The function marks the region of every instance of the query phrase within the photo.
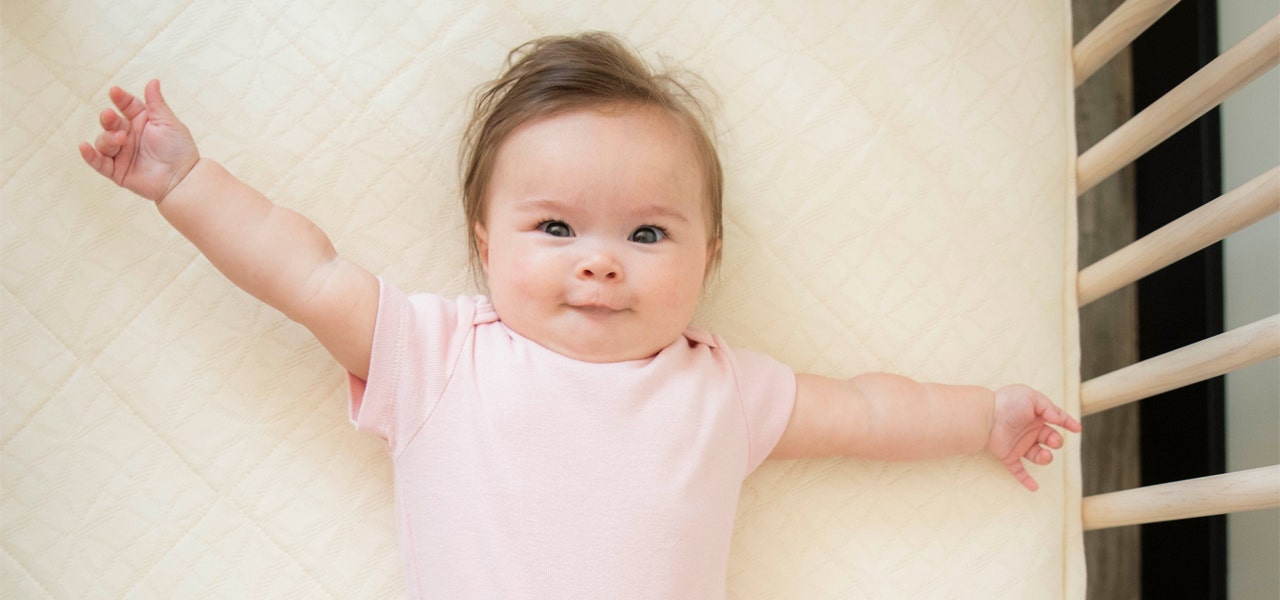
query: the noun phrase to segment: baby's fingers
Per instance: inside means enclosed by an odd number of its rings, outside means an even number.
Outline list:
[[[1055,420],[1049,422],[1060,426],[1074,433],[1080,433],[1082,429],[1081,423],[1064,410],[1059,408],[1057,411],[1059,419]]]
[[[128,128],[128,124],[116,111],[109,109],[104,109],[100,114],[100,124],[104,131],[126,131]]]
[[[1025,469],[1021,463],[1019,458],[1005,464],[1010,473],[1028,490],[1034,492],[1038,490],[1038,485],[1035,481]]]
[[[123,114],[126,120],[133,121],[131,120],[146,109],[145,104],[140,100],[131,94],[118,87],[113,86],[109,91],[109,97],[115,105]]]
[[[86,142],[82,142],[79,146],[79,151],[84,161],[91,167],[102,175],[109,178],[112,176],[113,169],[112,168],[113,164],[111,160],[98,152],[91,145]]]
[[[114,110],[106,109],[100,113],[100,124],[103,130],[99,135],[94,146],[97,152],[108,157],[114,157],[128,140],[128,122],[123,119]]]
[[[1035,464],[1042,466],[1050,464],[1053,459],[1053,453],[1048,449],[1037,445],[1031,447],[1024,455],[1025,458]]]
[[[1062,427],[1070,431],[1077,433],[1081,432],[1081,424],[1074,418],[1064,410],[1056,405],[1042,394],[1037,393],[1034,398],[1035,408],[1036,412],[1045,422]]]
[[[1064,443],[1064,439],[1061,434],[1048,426],[1042,427],[1037,439],[1037,443],[1052,449],[1057,449],[1062,447]]]
[[[107,157],[115,157],[120,151],[128,139],[128,133],[120,131],[103,131],[97,138],[94,147],[98,153]]]

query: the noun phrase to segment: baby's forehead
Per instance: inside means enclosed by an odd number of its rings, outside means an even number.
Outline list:
[[[495,163],[486,188],[484,214],[493,198],[494,186],[504,187],[518,178],[543,184],[560,176],[566,185],[592,180],[600,186],[589,191],[597,191],[611,183],[627,193],[652,193],[656,195],[677,195],[700,213],[698,220],[706,224],[713,240],[720,236],[720,179],[718,159],[713,148],[696,124],[687,122],[682,114],[658,103],[614,101],[584,104],[530,116],[526,121],[514,127],[495,149]],[[649,169],[630,170],[626,167],[642,163]],[[578,190],[560,188],[570,195]]]
[[[517,174],[527,177],[542,178],[566,174],[578,175],[592,171],[603,171],[622,177],[617,183],[635,185],[649,179],[677,178],[686,184],[702,186],[706,177],[704,161],[700,159],[695,136],[670,112],[658,106],[613,103],[604,105],[592,105],[533,116],[514,128],[495,148],[495,166],[490,183]],[[649,171],[627,170],[634,164],[648,165]],[[548,172],[527,172],[531,169],[541,169]]]

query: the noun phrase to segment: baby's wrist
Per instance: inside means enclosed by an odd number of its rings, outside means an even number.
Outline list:
[[[1000,393],[1003,388],[997,389],[986,388],[989,393],[988,398],[989,400],[986,405],[986,412],[987,434],[983,449],[985,451],[992,454],[996,454],[992,447],[993,438],[997,421],[997,406],[1000,397]]]
[[[174,195],[182,185],[191,178],[192,173],[201,165],[210,162],[197,154],[194,161],[190,162],[185,168],[179,168],[171,179],[169,185],[164,193],[159,198],[153,199],[157,207],[168,198]]]

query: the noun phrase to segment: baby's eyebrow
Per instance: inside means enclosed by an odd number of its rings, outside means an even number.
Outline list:
[[[585,209],[581,203],[562,201],[550,198],[532,198],[518,202],[518,210],[529,212],[543,212],[555,214],[567,213]],[[686,223],[690,222],[689,217],[676,208],[660,203],[641,205],[630,212],[637,218],[642,219],[665,218]]]
[[[680,211],[665,205],[655,204],[642,207],[634,212],[638,217],[647,218],[663,217],[688,223],[689,221],[688,217]]]
[[[532,198],[519,201],[516,206],[518,210],[529,212],[541,212],[560,213],[576,208],[567,203],[548,198]]]

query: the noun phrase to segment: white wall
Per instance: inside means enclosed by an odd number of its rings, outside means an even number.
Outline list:
[[[1222,104],[1223,191],[1227,191],[1280,164],[1280,73],[1273,69]],[[1280,463],[1280,361],[1274,359],[1226,376],[1227,470],[1234,471]],[[1224,244],[1225,325],[1228,330],[1280,312],[1280,215],[1274,215],[1228,238]],[[1228,516],[1228,596],[1234,600],[1276,599],[1280,584],[1280,510],[1274,509]],[[1224,52],[1280,12],[1280,0],[1218,0],[1219,46]]]

